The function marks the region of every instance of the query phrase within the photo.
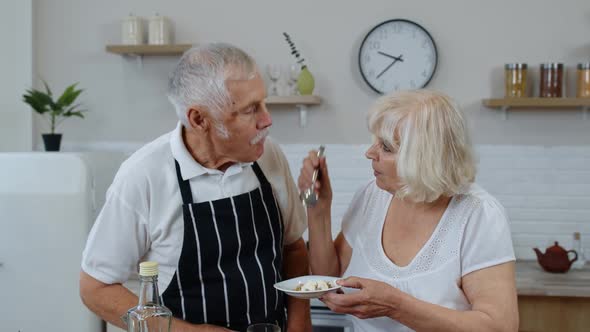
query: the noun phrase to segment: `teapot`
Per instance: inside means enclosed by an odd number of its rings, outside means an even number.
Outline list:
[[[538,261],[541,266],[544,270],[548,272],[559,273],[563,273],[567,272],[570,268],[572,263],[578,259],[578,253],[574,250],[570,250],[566,251],[563,247],[559,246],[557,240],[553,246],[547,248],[544,254],[537,248],[533,248],[537,256]],[[574,258],[570,260],[569,256],[570,252],[574,254]]]

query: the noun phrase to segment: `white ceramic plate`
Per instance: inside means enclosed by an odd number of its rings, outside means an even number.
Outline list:
[[[318,298],[327,293],[335,291],[342,287],[336,284],[336,280],[342,279],[338,277],[328,276],[309,275],[290,279],[274,284],[274,287],[279,290],[282,291],[291,296],[298,298],[308,299],[313,298]],[[328,281],[336,286],[325,290],[317,291],[297,291],[295,290],[298,285],[306,282],[310,280],[319,280]]]

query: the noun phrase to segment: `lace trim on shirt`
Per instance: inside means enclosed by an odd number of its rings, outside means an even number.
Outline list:
[[[395,265],[386,255],[383,250],[381,236],[384,219],[383,210],[376,208],[370,209],[368,215],[368,226],[361,238],[375,239],[375,241],[356,241],[357,246],[369,266],[376,272],[393,279],[402,279],[436,270],[452,260],[459,258],[463,234],[467,222],[470,215],[481,202],[475,197],[468,195],[457,195],[451,201],[439,224],[430,238],[409,265],[402,267]]]

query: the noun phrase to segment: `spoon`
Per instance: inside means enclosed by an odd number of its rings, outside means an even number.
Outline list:
[[[312,177],[312,182],[310,188],[309,188],[300,194],[300,198],[305,206],[310,207],[314,207],[317,202],[319,198],[314,189],[315,187],[315,183],[317,179],[319,172],[319,168],[314,170]],[[325,146],[320,144],[317,154],[318,159],[324,157]]]

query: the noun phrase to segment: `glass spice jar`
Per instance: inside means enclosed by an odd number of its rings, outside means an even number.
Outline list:
[[[582,63],[578,64],[577,69],[577,92],[576,96],[580,98],[586,98],[590,97],[590,62],[588,63]]]
[[[526,97],[527,85],[527,63],[510,63],[505,65],[505,97]]]
[[[554,98],[557,97],[563,97],[564,68],[563,63],[545,63],[540,65],[540,91],[539,96],[542,97]]]

